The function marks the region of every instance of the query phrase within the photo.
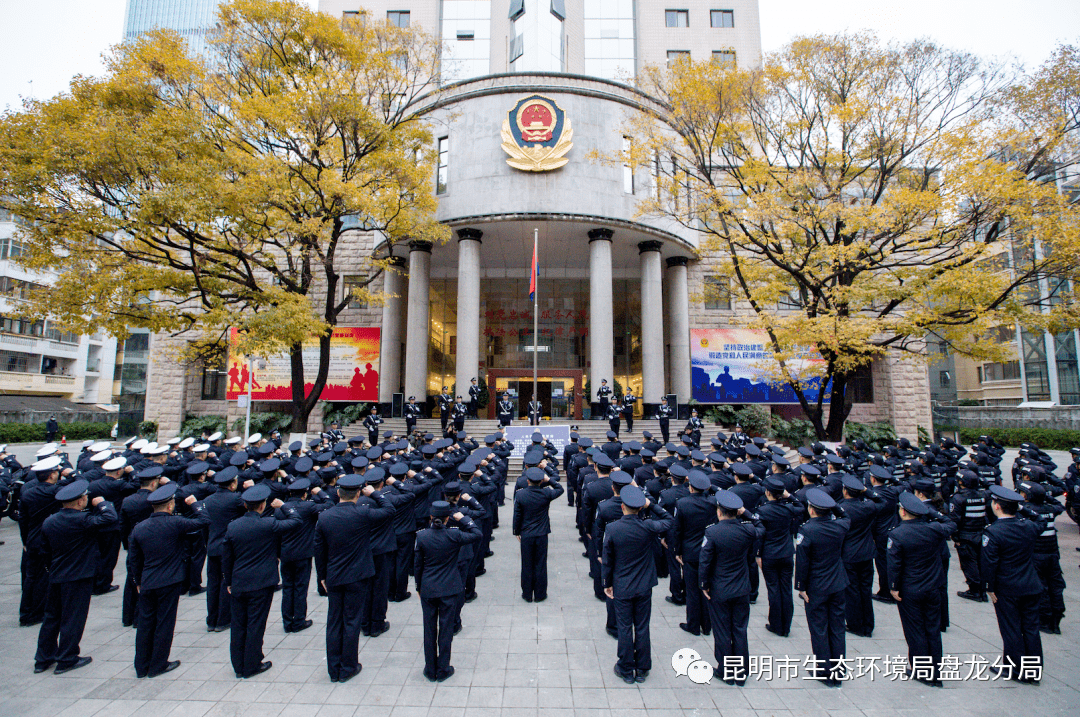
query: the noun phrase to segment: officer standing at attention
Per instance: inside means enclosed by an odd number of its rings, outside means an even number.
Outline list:
[[[813,672],[819,677],[824,670],[824,683],[831,687],[841,687],[839,661],[846,653],[845,626],[845,594],[847,578],[843,563],[839,559],[850,522],[829,495],[819,488],[809,488],[805,493],[810,519],[802,524],[796,537],[796,560],[795,587],[803,601],[816,664]]]
[[[367,610],[365,603],[375,571],[371,548],[372,531],[377,522],[392,518],[394,511],[389,500],[374,490],[362,475],[344,475],[337,483],[339,503],[321,514],[316,525],[315,544],[315,561],[318,579],[329,599],[326,632],[327,669],[332,682],[346,682],[362,670],[358,658],[361,622]],[[362,491],[365,496],[372,496],[378,507],[374,508],[357,502]]]
[[[708,527],[718,521],[716,502],[707,495],[712,485],[705,473],[695,470],[688,473],[689,495],[677,499],[673,513],[674,526],[672,547],[678,563],[682,566],[685,582],[686,622],[679,625],[682,630],[695,635],[710,634],[711,624],[708,604],[703,594],[699,577],[699,563],[703,537]]]
[[[890,592],[896,602],[909,652],[909,670],[915,680],[937,687],[943,687],[940,677],[940,666],[943,652],[940,627],[941,598],[940,587],[944,580],[944,567],[940,559],[941,547],[955,530],[956,525],[909,492],[903,492],[899,499],[900,524],[889,532],[887,551],[887,566]],[[916,667],[916,658],[930,658],[930,673]],[[935,522],[926,522],[929,514]]]
[[[1040,514],[1038,518],[1045,523],[1045,527],[1033,547],[1036,570],[1044,587],[1040,602],[1041,631],[1051,634],[1061,634],[1060,625],[1065,609],[1063,594],[1066,585],[1060,566],[1060,556],[1055,522],[1056,516],[1065,510],[1058,501],[1049,496],[1043,485],[1029,480],[1023,480],[1017,484],[1017,489],[1026,501],[1025,509]]]
[[[510,399],[509,393],[504,393],[497,407],[497,413],[500,427],[510,426],[512,422],[514,410],[513,402]]]
[[[169,483],[151,493],[148,499],[154,510],[151,516],[135,527],[129,539],[128,566],[139,594],[134,665],[136,677],[155,677],[178,668],[181,661],[169,661],[179,600],[186,572],[183,549],[187,534],[208,526],[210,522],[203,503],[197,502],[194,495],[187,496],[183,503],[192,510],[192,518],[175,515],[177,484]]]
[[[990,511],[988,493],[979,488],[979,475],[971,470],[962,470],[959,475],[961,489],[953,495],[949,503],[949,515],[958,527],[953,538],[961,568],[968,586],[968,590],[956,592],[959,597],[979,602],[988,602],[980,575],[980,559],[982,532],[987,525]]]
[[[565,491],[559,482],[551,482],[548,475],[536,467],[525,470],[528,486],[514,494],[513,532],[521,544],[521,578],[522,598],[527,602],[541,602],[546,600],[548,583],[547,568],[548,536],[550,532],[549,506]]]
[[[465,421],[468,414],[468,407],[464,404],[461,396],[459,395],[455,404],[453,405],[452,412],[453,425],[455,433],[459,433],[464,430]]]
[[[628,433],[632,433],[633,429],[634,411],[636,402],[636,398],[633,394],[631,388],[628,386],[623,397],[622,409],[622,413],[626,423]]]
[[[535,399],[535,398],[528,403],[528,412],[530,425],[535,426],[539,426],[542,415],[542,403]]]
[[[448,422],[453,404],[453,399],[448,392],[448,387],[442,386],[442,392],[437,399],[440,411],[440,422],[443,436],[446,437]]]
[[[1043,663],[1040,629],[1039,601],[1042,590],[1035,563],[1033,549],[1046,524],[1017,516],[1022,496],[1002,486],[993,485],[989,488],[992,510],[997,519],[983,531],[981,558],[981,573],[987,593],[994,607],[1003,644],[1002,665],[1006,665],[1007,677],[1021,682],[1038,684],[1039,677],[1021,673],[1021,666],[1041,668]]]
[[[450,665],[452,640],[465,585],[458,567],[458,554],[462,546],[478,542],[483,534],[480,527],[461,512],[451,513],[451,505],[445,501],[433,501],[430,510],[430,527],[417,532],[414,556],[414,575],[423,613],[425,661],[424,676],[430,681],[444,681],[454,674],[454,668]]]
[[[298,527],[281,534],[281,609],[284,632],[289,633],[299,632],[312,626],[313,621],[307,618],[307,603],[314,550],[315,528],[319,515],[334,505],[318,487],[312,488],[310,478],[299,478],[288,485],[288,498],[284,504],[295,510],[300,519]]]
[[[91,510],[87,511],[89,482],[78,479],[55,492],[55,499],[63,508],[46,518],[41,527],[41,544],[49,569],[49,586],[43,621],[40,628],[34,670],[35,674],[43,672],[56,663],[55,674],[62,674],[89,664],[92,657],[79,655],[79,646],[88,614],[100,554],[98,546],[98,533],[115,525],[119,520],[112,505],[99,496],[93,499]]]
[[[410,396],[408,402],[404,408],[404,416],[406,423],[406,437],[411,436],[415,428],[416,422],[421,416],[421,408],[417,405],[415,396]]]
[[[785,481],[776,474],[765,479],[763,485],[766,490],[766,502],[759,506],[757,514],[762,523],[764,531],[759,552],[758,561],[766,586],[769,604],[767,630],[782,637],[788,637],[793,614],[792,583],[795,551],[793,538],[798,522],[804,511],[804,506],[789,495]]]
[[[662,396],[660,405],[658,407],[656,417],[659,423],[663,443],[666,445],[669,441],[670,419],[673,413],[672,407],[668,404],[666,396]]]
[[[705,530],[700,551],[700,579],[694,587],[701,590],[707,601],[714,633],[714,656],[717,661],[713,676],[724,680],[729,685],[744,685],[749,667],[749,654],[747,633],[751,587],[749,571],[755,549],[764,529],[759,519],[746,510],[739,496],[727,490],[720,490],[714,499],[718,521]],[[737,658],[734,665],[724,664],[728,656]]]
[[[608,405],[606,418],[607,417],[609,424],[609,429],[616,434],[616,438],[620,432],[622,411],[618,403],[612,403]]]
[[[481,392],[476,378],[472,378],[470,382],[469,393],[469,414],[473,419],[478,418],[478,411],[480,394]]]
[[[272,667],[272,662],[263,661],[263,639],[274,590],[278,582],[279,536],[300,526],[301,519],[295,510],[276,498],[269,506],[277,510],[273,517],[265,511],[272,491],[265,483],[246,489],[241,497],[245,504],[247,513],[229,524],[225,534],[222,561],[226,589],[230,596],[231,626],[230,652],[232,665],[237,678],[247,678],[266,671]]]
[[[847,575],[848,583],[845,601],[847,631],[862,637],[871,637],[875,626],[872,593],[876,547],[872,531],[878,508],[876,501],[881,501],[875,494],[869,498],[864,483],[850,474],[841,474],[843,497],[840,504],[851,524],[843,544],[842,559]]]
[[[604,418],[608,418],[608,411],[610,399],[612,392],[611,388],[608,385],[607,379],[601,379],[601,384],[597,391],[597,396],[599,403],[599,408],[598,415]]]
[[[658,584],[655,559],[652,548],[658,537],[667,534],[672,527],[672,518],[665,510],[650,502],[639,487],[631,485],[620,490],[623,517],[605,527],[601,566],[605,596],[614,601],[618,636],[618,659],[614,668],[616,675],[628,684],[645,682],[652,665],[650,631],[652,588]],[[650,519],[642,519],[642,511]]]
[[[370,410],[370,414],[364,419],[363,424],[368,433],[368,440],[371,447],[378,445],[379,426],[384,422],[378,412],[378,405],[373,405]]]
[[[691,416],[684,429],[685,434],[690,437],[694,447],[700,446],[701,432],[704,428],[704,424],[699,417],[696,409],[691,409]]]

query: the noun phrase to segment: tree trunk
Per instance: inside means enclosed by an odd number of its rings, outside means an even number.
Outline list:
[[[290,349],[290,372],[292,395],[292,422],[289,430],[294,433],[307,433],[309,416],[317,403],[326,384],[328,375],[332,329],[320,338],[318,371],[310,393],[305,396],[306,385],[303,358],[303,344],[294,344]]]
[[[849,376],[845,373],[837,373],[833,375],[830,396],[829,422],[825,428],[826,440],[837,442],[843,440],[843,433],[847,418],[850,413],[852,406],[851,398],[848,394],[847,388]]]

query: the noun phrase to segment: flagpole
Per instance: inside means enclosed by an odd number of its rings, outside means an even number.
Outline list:
[[[533,378],[533,400],[538,402],[537,384],[539,343],[538,340],[538,291],[539,287],[538,274],[538,228],[534,228],[534,256],[533,270],[535,273],[531,280],[536,283],[536,289],[533,296],[534,304],[533,311],[534,325]]]

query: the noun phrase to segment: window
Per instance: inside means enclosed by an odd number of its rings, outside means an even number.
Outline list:
[[[448,173],[448,137],[440,137],[438,141],[437,151],[438,155],[437,183],[436,194],[442,194],[447,191]]]
[[[669,68],[675,63],[679,61],[690,61],[690,51],[686,50],[669,50],[667,53],[667,63]]]
[[[1024,372],[1026,379],[1026,392],[1028,401],[1051,401],[1048,366],[1044,337],[1041,332],[1032,332],[1021,330],[1021,347],[1024,363]]]
[[[713,28],[730,28],[734,27],[734,22],[733,18],[734,14],[733,10],[710,10],[710,26]]]
[[[665,11],[665,17],[666,27],[673,28],[684,28],[688,27],[688,10],[669,9]]]
[[[387,11],[387,20],[390,24],[400,28],[408,28],[410,25],[410,11]]]
[[[736,67],[736,53],[732,50],[717,50],[712,52],[713,61],[725,67],[732,68]]]
[[[39,366],[39,358],[33,355],[20,352],[8,351],[0,351],[0,371],[27,373],[32,372],[36,372]]]
[[[851,393],[853,403],[874,403],[874,398],[872,365],[867,365],[858,368],[848,379],[848,389]]]
[[[24,252],[24,244],[13,237],[4,237],[0,239],[0,259],[6,259],[20,257]]]
[[[360,20],[361,14],[359,11],[343,11],[342,15],[342,19],[343,25],[347,23],[353,22],[357,22]]]
[[[43,285],[33,282],[16,279],[9,277],[0,277],[0,295],[4,295],[16,299],[30,299],[34,291],[45,288]]]
[[[475,35],[474,31],[468,30],[458,30],[456,34],[456,39],[459,41],[472,41],[475,39]]]
[[[731,300],[730,285],[726,277],[707,275],[704,279],[705,288],[704,295],[704,308],[708,310],[716,310],[731,311]]]
[[[942,388],[946,388],[950,387],[951,383],[951,377],[949,371],[945,370],[941,370],[939,373],[939,384]]]
[[[347,276],[343,277],[343,299],[350,298],[348,309],[361,309],[368,308],[368,303],[359,297],[352,297],[354,289],[361,289],[366,286],[367,280],[367,276],[352,276]]]
[[[978,368],[978,375],[980,383],[991,381],[1016,380],[1020,378],[1020,374],[1019,361],[1009,361],[1011,362],[985,364]]]
[[[224,400],[226,397],[226,389],[228,376],[225,370],[225,361],[219,361],[204,365],[202,378],[201,397],[204,400]]]
[[[632,146],[631,138],[628,136],[624,136],[622,149],[624,158],[623,169],[623,183],[624,193],[633,194],[635,192],[633,167],[629,160],[631,156]]]

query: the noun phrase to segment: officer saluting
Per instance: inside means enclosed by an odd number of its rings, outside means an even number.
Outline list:
[[[764,533],[760,548],[759,562],[766,586],[769,604],[767,630],[783,637],[788,637],[793,616],[792,582],[795,550],[792,538],[797,522],[804,512],[803,505],[790,496],[782,479],[776,475],[768,477],[763,483],[766,490],[767,502],[759,506],[757,513],[764,527]]]
[[[844,540],[851,523],[829,495],[819,488],[809,488],[805,493],[810,519],[801,526],[796,537],[796,558],[795,587],[804,602],[813,651],[816,659],[816,674],[825,669],[824,683],[831,687],[841,687],[840,662],[846,651],[845,626],[845,590],[848,582],[845,568],[840,558]]]
[[[458,568],[458,554],[462,546],[477,542],[483,537],[480,527],[461,512],[451,513],[451,505],[445,501],[434,501],[430,508],[430,527],[417,532],[414,556],[414,575],[423,613],[425,661],[424,676],[431,681],[444,681],[455,672],[450,663],[452,638],[465,587],[461,572]]]
[[[497,407],[497,412],[500,426],[508,426],[512,423],[514,407],[512,402],[508,393],[504,393]]]
[[[915,679],[926,684],[941,687],[940,666],[943,651],[940,632],[941,586],[945,582],[944,567],[940,558],[941,548],[956,529],[956,525],[908,491],[899,496],[899,515],[902,523],[890,531],[887,543],[887,560],[889,589],[897,605],[909,652],[909,667]],[[917,668],[916,659],[929,657],[931,663],[929,675]],[[935,522],[928,522],[923,518],[929,514]]]
[[[513,532],[521,544],[521,579],[522,597],[527,602],[541,602],[547,598],[547,565],[548,537],[550,533],[549,506],[565,491],[559,482],[550,482],[548,475],[541,469],[535,467],[525,470],[528,486],[514,494]]]
[[[981,558],[981,573],[987,593],[994,606],[1003,643],[1003,665],[1008,665],[1007,676],[1021,682],[1039,683],[1043,658],[1040,633],[1039,603],[1042,587],[1035,565],[1033,548],[1046,524],[1017,516],[1022,495],[1001,486],[993,485],[989,488],[992,510],[997,519],[983,531]],[[1021,672],[1021,667],[1037,668],[1034,674]]]
[[[79,655],[79,646],[88,614],[99,559],[98,533],[117,524],[118,518],[112,505],[99,496],[93,499],[91,510],[87,511],[89,482],[77,480],[55,492],[55,498],[63,508],[47,518],[41,526],[41,546],[49,568],[49,585],[44,617],[39,634],[34,673],[42,673],[56,662],[55,674],[62,674],[89,664],[92,657]]]
[[[191,518],[174,515],[178,485],[170,482],[151,493],[148,499],[154,510],[151,516],[137,525],[129,538],[128,569],[138,591],[137,627],[134,665],[137,678],[154,677],[176,669],[181,661],[169,661],[180,595],[187,569],[183,549],[187,534],[208,526],[211,519],[192,494],[185,499],[185,506],[192,506],[193,514]]]

